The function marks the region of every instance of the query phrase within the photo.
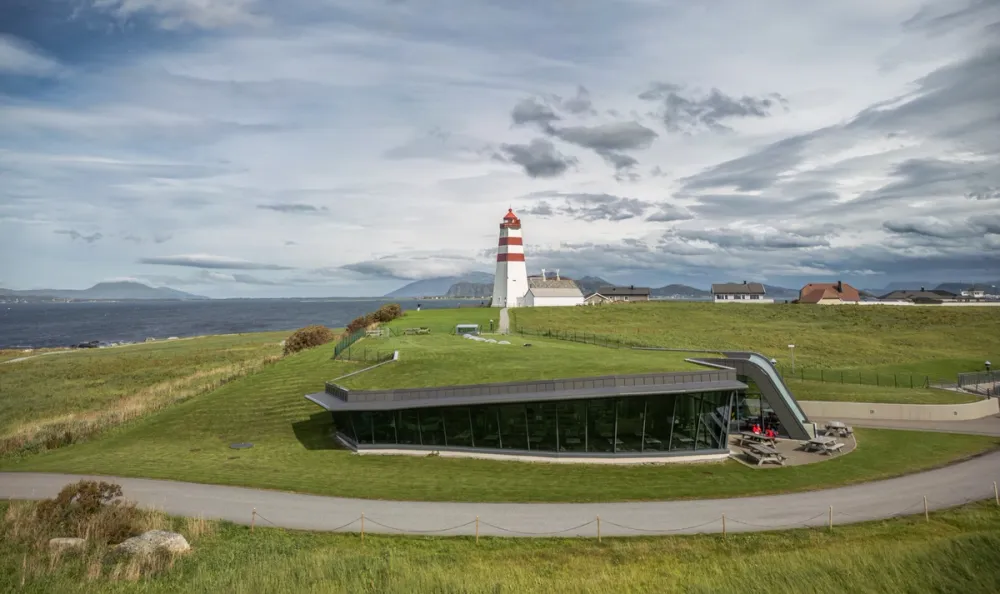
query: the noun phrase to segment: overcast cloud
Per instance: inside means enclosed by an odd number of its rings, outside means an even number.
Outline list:
[[[0,278],[5,288],[85,287],[108,278],[130,278],[213,296],[310,296],[383,294],[411,280],[492,270],[499,218],[512,206],[522,218],[529,270],[559,267],[565,275],[599,275],[616,282],[654,285],[679,282],[705,287],[712,282],[744,278],[789,286],[840,279],[868,288],[906,280],[972,281],[1000,279],[1000,2],[992,0],[809,3],[786,0],[721,0],[709,11],[696,4],[649,0],[584,0],[558,3],[386,1],[134,0],[0,2],[0,254]]]

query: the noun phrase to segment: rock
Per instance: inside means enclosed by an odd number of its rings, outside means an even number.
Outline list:
[[[119,544],[116,550],[129,555],[147,555],[162,552],[177,554],[184,553],[190,550],[190,546],[184,536],[173,532],[158,530],[152,530],[135,537],[130,538]]]
[[[78,550],[85,549],[87,541],[83,538],[69,537],[57,537],[49,540],[48,545],[50,549],[55,551]]]

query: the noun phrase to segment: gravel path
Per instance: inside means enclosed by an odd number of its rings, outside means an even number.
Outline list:
[[[1000,452],[994,452],[949,466],[898,478],[833,489],[779,495],[727,499],[623,503],[543,504],[418,502],[348,499],[235,487],[143,479],[36,473],[0,473],[0,498],[33,499],[53,497],[64,484],[85,478],[100,478],[121,484],[127,496],[141,504],[178,515],[218,518],[248,525],[256,508],[258,524],[321,531],[360,531],[363,512],[365,532],[455,535],[474,535],[479,516],[479,534],[503,536],[596,536],[598,515],[602,535],[680,534],[721,532],[723,513],[729,533],[827,525],[832,505],[834,525],[887,518],[922,512],[926,495],[929,510],[953,507],[970,501],[995,497],[993,481],[1000,480]],[[760,476],[766,481],[766,470]]]

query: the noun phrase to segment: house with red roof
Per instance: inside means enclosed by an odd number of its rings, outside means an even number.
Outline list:
[[[841,281],[833,283],[810,283],[804,286],[800,291],[798,302],[805,304],[856,304],[860,302],[861,298],[859,291],[850,285]]]

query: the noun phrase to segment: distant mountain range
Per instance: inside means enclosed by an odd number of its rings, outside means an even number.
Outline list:
[[[209,298],[165,287],[153,287],[137,282],[123,281],[121,282],[103,282],[83,290],[63,289],[11,290],[0,288],[0,300],[21,299],[29,301],[72,300],[204,300]]]
[[[997,287],[1000,287],[1000,279],[995,281],[975,282],[950,282],[942,283],[913,281],[895,282],[890,283],[882,288],[875,288],[865,289],[866,292],[877,296],[887,294],[894,291],[907,290],[941,290],[950,292],[956,294],[971,287],[977,290],[985,290],[994,294],[997,294]]]
[[[441,296],[455,298],[489,298],[492,294],[494,278],[490,273],[474,272],[461,276],[438,277],[413,282],[385,295],[388,297],[437,297]],[[712,292],[681,284],[670,284],[665,286],[651,289],[651,296],[656,297],[691,298],[708,298]],[[574,280],[585,295],[598,292],[601,287],[615,284],[597,276],[585,276]],[[768,295],[778,299],[785,298],[792,299],[798,297],[798,290],[768,285],[764,285]],[[548,278],[555,278],[550,273]]]

